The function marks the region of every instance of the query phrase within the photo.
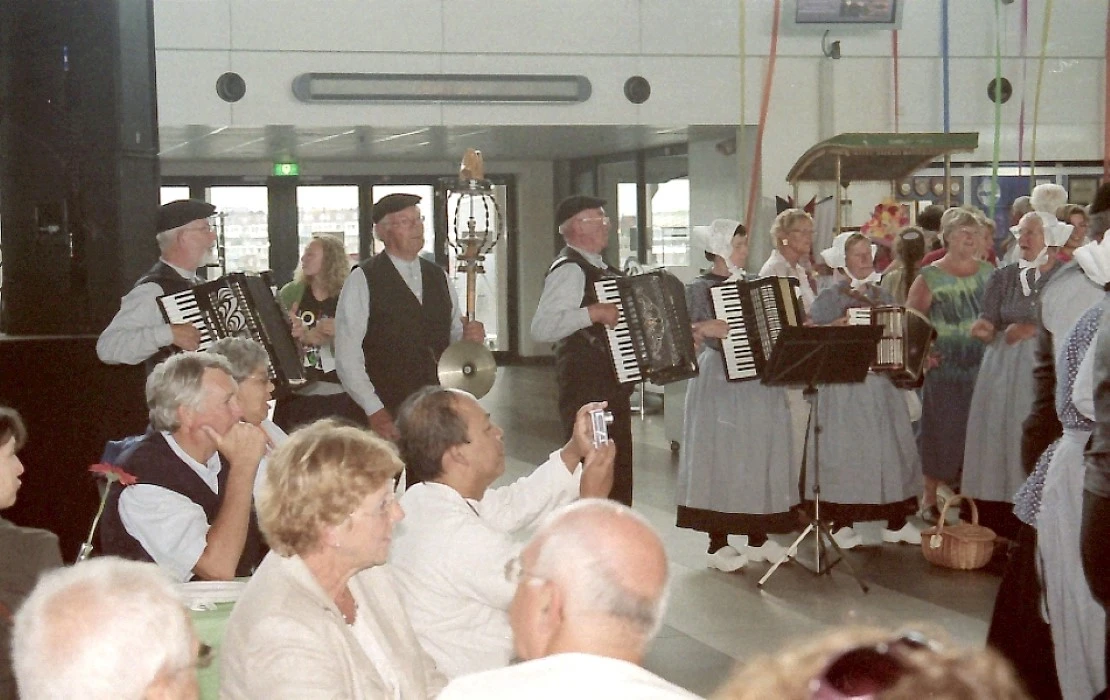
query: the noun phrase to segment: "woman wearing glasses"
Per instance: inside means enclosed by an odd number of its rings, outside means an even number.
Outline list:
[[[221,671],[221,698],[383,697],[409,699],[435,696],[446,681],[417,641],[386,564],[394,527],[405,515],[393,497],[393,479],[403,467],[393,446],[364,430],[322,420],[297,431],[272,454],[258,507],[259,525],[271,549],[234,608],[227,627]]]

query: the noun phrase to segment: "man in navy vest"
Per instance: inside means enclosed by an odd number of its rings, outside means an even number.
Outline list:
[[[606,330],[618,324],[618,310],[615,304],[598,302],[594,282],[622,275],[602,259],[602,252],[608,245],[610,219],[602,208],[607,201],[595,197],[575,195],[563,200],[556,209],[556,223],[567,244],[550,267],[531,327],[532,338],[538,342],[554,342],[559,412],[566,439],[572,435],[576,411],[584,404],[595,401],[606,401],[614,419],[608,433],[618,448],[610,498],[631,506],[632,496],[631,385],[619,384],[609,351]]]
[[[113,482],[100,527],[103,553],[156,563],[178,582],[192,579],[225,580],[250,574],[264,553],[253,510],[253,492],[259,467],[270,441],[261,427],[240,421],[243,415],[236,396],[237,389],[228,360],[215,354],[188,352],[174,355],[156,367],[147,380],[146,391],[152,430],[122,456],[120,467],[137,478],[138,483],[125,487]]]
[[[170,202],[160,208],[157,221],[157,240],[160,251],[160,260],[138,280],[132,290],[122,298],[120,309],[97,341],[97,354],[101,361],[110,364],[137,364],[146,361],[148,373],[160,361],[176,350],[196,350],[200,339],[199,331],[189,323],[170,324],[165,321],[156,300],[161,295],[181,292],[200,282],[195,272],[204,262],[216,240],[216,235],[207,219],[215,213],[215,206],[203,201],[188,199]]]
[[[396,441],[398,434],[393,421],[402,402],[420,387],[439,384],[437,370],[439,358],[451,342],[461,339],[482,342],[485,336],[483,324],[462,318],[456,291],[443,269],[419,256],[424,244],[424,217],[416,206],[422,198],[409,194],[389,194],[376,203],[372,211],[375,233],[384,245],[384,251],[357,265],[346,280],[337,305],[335,347],[337,372],[344,389],[365,410],[370,428],[386,439]]]

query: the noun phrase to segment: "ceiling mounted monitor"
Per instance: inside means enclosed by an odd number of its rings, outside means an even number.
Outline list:
[[[790,0],[794,10],[792,14],[794,18],[793,26],[801,30],[830,30],[840,32],[847,30],[854,32],[862,30],[897,30],[901,27],[902,4],[899,0]]]

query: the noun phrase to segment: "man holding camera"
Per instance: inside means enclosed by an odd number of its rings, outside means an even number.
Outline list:
[[[605,262],[601,254],[608,246],[610,221],[603,208],[606,200],[582,195],[566,197],[557,207],[555,221],[567,245],[550,267],[531,327],[531,335],[536,342],[553,342],[557,377],[559,414],[565,436],[571,436],[577,409],[587,401],[604,400],[613,417],[609,432],[617,446],[613,489],[607,497],[631,506],[633,491],[632,437],[630,396],[633,386],[619,384],[609,349],[605,330],[616,326],[620,312],[614,303],[599,303],[595,289],[595,282],[621,276],[620,272]]]
[[[545,514],[580,497],[604,497],[610,492],[616,446],[609,440],[594,442],[592,414],[605,408],[603,403],[589,403],[578,410],[571,439],[530,474],[509,485],[494,489],[488,487],[505,472],[503,433],[473,396],[462,391],[430,385],[414,393],[401,407],[398,418],[399,444],[409,486],[399,501],[407,516],[396,527],[390,560],[410,618],[421,643],[448,678],[507,665],[513,652],[508,610],[516,586],[505,577],[505,567],[520,553],[519,533],[532,529]]]

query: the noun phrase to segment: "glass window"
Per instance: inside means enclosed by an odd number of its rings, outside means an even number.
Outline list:
[[[319,233],[328,233],[344,239],[346,251],[357,255],[359,248],[359,191],[357,185],[313,185],[297,187],[299,251],[303,252],[313,235]]]
[[[189,198],[189,188],[186,186],[164,186],[160,188],[160,204],[165,204],[177,200]]]
[[[684,177],[664,182],[658,185],[649,185],[652,230],[650,263],[662,266],[684,266],[689,264],[689,179]]]
[[[434,248],[435,242],[433,208],[433,186],[429,185],[374,185],[372,192],[375,203],[387,195],[396,193],[413,194],[421,197],[421,201],[417,204],[417,208],[424,217],[425,223],[425,235],[424,246],[421,252],[430,260],[434,259]]]
[[[223,220],[224,268],[226,272],[245,271],[259,272],[270,269],[269,251],[267,187],[263,186],[214,186],[208,189],[208,199],[217,209]]]

